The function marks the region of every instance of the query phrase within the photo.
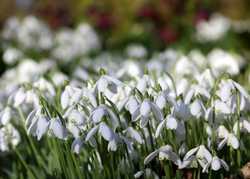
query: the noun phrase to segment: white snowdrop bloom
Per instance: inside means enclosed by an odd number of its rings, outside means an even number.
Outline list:
[[[29,104],[34,104],[34,106],[38,106],[39,104],[39,100],[38,96],[33,90],[29,90],[25,91],[25,89],[21,87],[22,88],[19,88],[16,92],[14,96],[14,107],[18,107],[22,104],[23,105],[24,103]]]
[[[194,49],[190,51],[188,55],[188,56],[192,62],[194,62],[195,65],[201,69],[205,67],[206,65],[207,67],[207,60],[203,53],[199,50],[198,49]]]
[[[154,86],[154,82],[153,81],[149,75],[144,75],[140,80],[139,78],[136,86],[136,88],[142,93],[143,93],[148,89],[153,86]]]
[[[31,112],[30,113],[27,118],[25,122],[25,125],[27,129],[27,133],[37,137],[37,138],[39,141],[42,137],[48,130],[50,122],[48,118],[42,114],[41,113],[41,109],[36,109]]]
[[[126,53],[128,57],[135,58],[145,58],[147,55],[147,51],[145,47],[139,44],[130,44],[126,49]]]
[[[19,59],[20,61],[20,57],[21,59],[23,55],[22,51],[20,51],[20,50],[16,48],[10,47],[11,48],[7,48],[4,52],[3,56],[3,60],[6,64],[11,65],[15,64]]]
[[[140,126],[143,128],[148,124],[151,113],[151,111],[153,115],[158,121],[162,121],[163,119],[163,115],[159,107],[154,103],[147,99],[143,99],[145,100],[140,104],[139,105],[135,111],[132,115],[132,121],[137,121],[140,117]]]
[[[52,96],[55,96],[56,93],[54,88],[52,84],[43,78],[40,78],[38,81],[34,82],[33,86],[44,92],[46,91],[47,92]]]
[[[177,61],[175,67],[175,74],[182,76],[187,75],[194,74],[198,73],[198,70],[194,63],[189,59],[188,58],[187,56],[181,56]]]
[[[196,37],[199,41],[204,42],[216,41],[222,38],[230,28],[230,21],[225,17],[219,14],[215,14],[211,16],[211,18],[207,21],[202,21],[197,24],[196,29],[197,32]]]
[[[8,124],[0,128],[0,151],[8,151],[11,149],[8,147],[12,147],[15,148],[20,142],[21,138],[19,132],[10,124]]]
[[[21,104],[22,104],[25,99],[26,95],[23,88],[20,88],[16,93],[14,99],[14,106],[17,107]]]
[[[83,147],[84,141],[80,138],[75,138],[71,146],[71,149],[74,153],[79,154],[82,147]]]
[[[4,39],[11,40],[12,38],[12,40],[16,38],[18,31],[18,30],[20,26],[20,22],[18,18],[16,17],[12,17],[8,19],[5,24],[2,32],[2,35]]]
[[[76,138],[80,137],[81,129],[82,131],[85,125],[86,121],[86,120],[82,113],[81,113],[78,111],[74,109],[71,111],[70,111],[64,115],[64,118],[67,118],[68,120],[67,126],[66,124],[68,130],[73,134],[74,138]]]
[[[125,108],[129,111],[131,115],[134,114],[134,113],[136,110],[139,104],[137,100],[134,96],[130,96],[126,104],[125,103]]]
[[[126,134],[131,138],[133,139],[140,144],[144,143],[143,142],[143,140],[139,132],[133,128],[132,127],[128,127],[126,130]]]
[[[140,68],[140,64],[138,62],[130,60],[126,60],[122,66],[122,67],[117,73],[117,77],[121,77],[125,75],[126,74],[130,76],[131,77],[137,77],[141,75],[142,73],[142,69]]]
[[[51,133],[52,134],[56,137],[60,139],[64,139],[65,140],[67,136],[67,131],[65,127],[63,125],[60,119],[58,118],[52,118],[50,121],[49,129]]]
[[[46,50],[52,47],[53,43],[52,38],[52,33],[51,33],[49,28],[43,23],[33,16],[26,16],[28,17],[24,18],[17,34],[17,39],[20,45],[24,48],[29,48],[36,49],[41,50],[39,49]]]
[[[85,138],[86,143],[87,142],[90,141],[93,136],[98,132],[99,132],[99,133],[105,140],[109,142],[113,141],[114,142],[113,140],[115,140],[115,133],[105,122],[101,122],[95,126],[94,127],[90,129]]]
[[[163,129],[166,128],[172,130],[176,130],[178,127],[178,121],[174,116],[170,115],[169,115],[162,121],[161,121],[157,127],[155,134],[156,139],[158,137],[159,137]]]
[[[190,82],[185,78],[181,78],[180,80],[176,85],[177,96],[181,95],[182,94],[186,94],[186,93],[190,87]]]
[[[114,133],[108,125],[105,124],[107,123],[101,122],[99,125],[99,132],[106,141],[112,141],[114,138]]]
[[[11,109],[8,105],[7,108],[6,106],[0,114],[0,124],[4,125],[8,124],[11,118]]]
[[[44,70],[39,63],[36,63],[35,60],[29,59],[23,59],[18,65],[16,68],[17,68],[17,76],[15,77],[19,83],[31,82],[38,78],[43,72],[44,74]]]
[[[120,87],[124,85],[122,82],[110,76],[104,75],[99,78],[99,79],[96,83],[95,91],[96,89],[98,92],[102,92],[109,98],[113,97],[117,92],[118,94],[118,87]]]
[[[175,95],[171,92],[167,90],[163,90],[156,98],[155,102],[158,107],[162,110],[166,105],[174,106],[176,104]]]
[[[204,172],[208,172],[208,167],[211,163],[212,159],[212,155],[211,154],[206,148],[204,145],[200,145],[202,146],[199,146],[199,148],[196,154],[196,158],[198,162],[203,169],[202,171]]]
[[[186,121],[184,120],[188,120],[191,116],[191,114],[190,109],[188,105],[181,101],[177,101],[177,102],[174,106],[173,111],[173,115],[180,119]]]
[[[92,50],[95,50],[100,48],[100,43],[99,38],[97,34],[94,30],[89,24],[85,23],[80,23],[82,24],[79,24],[76,30],[76,33],[81,41],[82,41],[82,45],[84,43],[86,47],[85,51],[88,52]]]
[[[172,147],[170,145],[167,145],[163,146],[149,154],[144,160],[144,165],[146,165],[152,161],[157,155],[159,155],[159,159],[162,160],[166,159],[171,161],[175,163],[177,165],[180,159],[179,159],[178,155],[174,152],[173,151]]]
[[[226,103],[219,100],[215,100],[214,104],[215,110],[216,113],[229,115],[230,114],[232,113],[232,110],[230,106]]]
[[[242,132],[250,133],[250,122],[246,119],[241,117],[240,120],[240,122],[236,121],[233,127],[233,130],[236,135],[238,133],[238,129]]]
[[[222,125],[218,127],[217,132],[218,138],[221,140],[219,144],[218,145],[218,150],[222,149],[225,145],[226,143],[229,147],[230,146],[234,149],[238,149],[240,144],[238,139],[237,138],[234,134],[229,132],[223,125]]]
[[[57,86],[62,86],[67,79],[68,81],[68,77],[62,73],[61,72],[57,72],[53,74],[52,77],[52,82]]]
[[[195,76],[196,79],[199,85],[200,86],[208,90],[211,89],[212,89],[213,86],[215,82],[215,78],[210,69],[206,69],[205,71],[204,69],[204,72]]]
[[[80,101],[82,97],[82,93],[83,93],[81,89],[68,85],[68,87],[67,85],[61,95],[61,105],[63,109],[65,109],[70,106],[74,104],[76,104]]]
[[[237,75],[240,71],[240,69],[242,65],[244,60],[243,59],[241,56],[235,54],[231,54],[220,49],[215,49],[208,54],[208,61],[214,74],[218,76],[220,74],[224,72],[226,72],[232,75]]]
[[[191,103],[190,108],[190,110],[191,114],[197,118],[199,118],[203,116],[204,116],[205,112],[205,106],[204,106],[202,101],[198,99],[195,100],[195,101]]]
[[[113,129],[115,130],[119,125],[119,120],[116,114],[110,109],[105,105],[102,105],[98,106],[99,107],[93,109],[90,115],[89,120],[96,124],[100,123],[103,119],[105,117],[106,117],[108,121],[109,120],[111,124]]]

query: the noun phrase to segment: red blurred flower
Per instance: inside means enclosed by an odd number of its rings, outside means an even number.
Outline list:
[[[170,44],[176,42],[176,41],[178,38],[178,32],[174,29],[172,27],[166,26],[162,28],[159,31],[159,35],[162,41],[163,39],[164,43]]]

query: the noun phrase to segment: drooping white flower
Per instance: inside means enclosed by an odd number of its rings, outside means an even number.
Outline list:
[[[66,86],[64,91],[62,92],[61,97],[61,105],[63,109],[65,109],[70,106],[74,104],[77,104],[80,100],[82,96],[82,90],[78,88],[74,87],[67,85],[69,86]]]
[[[231,133],[222,125],[220,126],[219,126],[217,130],[218,138],[221,139],[220,143],[218,144],[218,148],[219,150],[223,148],[226,143],[227,145],[232,147],[234,149],[238,149],[240,144],[239,145],[239,141],[235,135],[236,134]]]
[[[60,139],[64,139],[65,140],[67,136],[67,131],[65,127],[63,125],[60,119],[57,117],[58,118],[51,119],[50,122],[49,129],[54,136]]]
[[[151,112],[152,112],[153,116],[159,121],[162,121],[163,119],[163,115],[160,109],[156,104],[152,102],[148,99],[144,99],[144,101],[140,104],[138,106],[134,113],[132,115],[132,121],[137,121],[140,117],[140,125],[141,127],[145,127],[148,123]]]

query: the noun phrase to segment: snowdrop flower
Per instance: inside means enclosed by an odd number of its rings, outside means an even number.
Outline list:
[[[85,124],[86,120],[84,116],[78,111],[74,109],[75,110],[70,111],[68,114],[64,115],[64,118],[68,118],[68,122],[67,127],[69,131],[73,134],[74,138],[79,138],[80,136],[81,131],[83,128]]]
[[[0,151],[9,151],[10,147],[9,149],[10,146],[14,148],[20,143],[21,138],[19,132],[10,124],[8,124],[6,125],[1,128],[0,129]]]
[[[89,141],[99,130],[99,133],[106,141],[111,142],[114,140],[115,140],[115,134],[113,130],[104,122],[100,122],[99,124],[95,126],[91,129],[89,131],[86,136],[85,140],[86,142]]]
[[[18,49],[11,47],[9,48],[7,48],[4,52],[3,56],[3,60],[6,64],[11,65],[15,64],[23,55],[23,53]]]
[[[173,151],[172,147],[170,145],[166,145],[164,146],[163,146],[149,154],[144,160],[144,165],[147,165],[149,163],[158,155],[160,160],[162,160],[166,159],[171,161],[175,163],[176,164],[178,164],[179,159],[178,155],[174,152]]]
[[[71,146],[71,149],[74,153],[79,154],[82,147],[83,147],[84,141],[80,138],[75,138]]]
[[[74,104],[77,104],[80,100],[82,96],[82,90],[78,88],[70,86],[69,84],[68,86],[66,86],[64,91],[62,92],[61,97],[61,105],[63,109],[65,109],[70,106]]]
[[[139,105],[135,111],[132,115],[132,121],[137,121],[140,117],[140,126],[143,128],[148,124],[150,115],[151,115],[151,111],[157,121],[162,121],[163,119],[163,115],[161,111],[157,105],[149,100],[150,99],[144,99],[144,101],[140,104]]]
[[[190,113],[197,118],[199,118],[203,116],[204,116],[205,112],[205,110],[206,110],[204,105],[203,104],[201,100],[197,99],[195,101],[191,103],[190,108]]]
[[[222,149],[226,143],[229,147],[230,146],[234,149],[238,149],[240,144],[239,145],[239,140],[237,138],[234,134],[229,132],[222,124],[221,126],[219,126],[217,130],[217,134],[219,139],[222,139],[218,145],[218,150]]]
[[[104,118],[104,117],[108,117],[107,118],[111,124],[113,129],[115,130],[119,125],[119,120],[116,114],[110,109],[105,105],[101,105],[96,108],[94,108],[90,115],[89,120],[96,124],[100,123]]]
[[[139,44],[130,44],[126,49],[126,53],[129,57],[134,58],[143,58],[147,56],[147,51],[144,46],[143,46]]]
[[[240,131],[250,133],[250,122],[248,120],[241,117],[239,123],[237,120],[235,123],[233,127],[233,130],[236,135],[238,133],[238,129],[239,127]]]
[[[33,90],[29,90],[25,91],[25,89],[21,87],[22,88],[19,88],[16,92],[14,96],[14,107],[19,107],[21,104],[26,103],[30,104],[34,104],[34,106],[39,106],[39,99],[37,95]]]
[[[45,91],[49,93],[49,95],[54,96],[55,96],[55,92],[56,93],[54,88],[52,84],[43,78],[40,78],[38,81],[34,82],[33,86],[39,89],[40,90],[45,92]]]
[[[67,131],[65,127],[63,125],[60,119],[57,117],[58,118],[53,118],[50,120],[49,129],[51,134],[60,139],[61,139],[65,140],[67,136]]]
[[[30,113],[25,122],[25,125],[27,129],[27,133],[37,137],[38,140],[40,140],[44,134],[48,131],[50,122],[48,118],[48,117],[44,116],[46,115],[41,114],[41,109],[35,109]]]
[[[144,143],[143,142],[143,140],[139,132],[133,128],[132,127],[128,127],[125,131],[128,136],[133,139],[140,144]]]
[[[206,42],[220,40],[218,39],[222,38],[229,29],[230,27],[230,21],[225,17],[219,14],[215,14],[208,20],[210,21],[202,21],[198,23],[196,29],[197,33],[196,35],[198,40],[202,42]]]
[[[146,75],[144,75],[140,80],[139,78],[137,84],[136,88],[142,93],[144,93],[146,90],[147,89],[155,85],[154,84],[154,83],[150,76]]]
[[[231,54],[220,49],[215,49],[209,53],[207,58],[212,70],[217,76],[222,73],[225,72],[226,72],[232,75],[237,75],[240,71],[241,66],[242,66],[244,60],[243,59],[241,56],[234,54],[236,55]]]
[[[191,114],[190,109],[188,105],[181,101],[178,101],[175,105],[173,109],[173,115],[180,119],[185,121],[186,120],[190,118],[191,116]]]
[[[166,90],[165,90],[161,92],[160,93],[157,97],[155,102],[158,107],[162,110],[167,104],[170,104],[172,106],[176,104],[175,98],[174,96],[176,95],[172,95],[174,94]]]
[[[139,104],[137,100],[134,96],[130,96],[128,100],[125,105],[125,108],[129,111],[131,115],[134,114]]]
[[[95,90],[98,92],[101,92],[110,99],[116,94],[118,93],[118,87],[124,86],[122,85],[124,84],[120,81],[110,76],[104,75],[96,82],[96,86]]]
[[[176,130],[178,126],[178,121],[174,116],[170,115],[168,115],[167,118],[162,121],[161,121],[156,130],[155,136],[156,138],[159,137],[160,134],[164,127],[166,127],[168,129],[172,130]]]
[[[11,108],[8,106],[4,108],[4,109],[0,114],[0,124],[4,125],[8,124],[11,118]]]
[[[180,58],[176,63],[175,68],[175,74],[182,76],[191,74],[195,74],[198,73],[197,68],[190,59],[189,60],[187,56],[183,56],[181,57]]]

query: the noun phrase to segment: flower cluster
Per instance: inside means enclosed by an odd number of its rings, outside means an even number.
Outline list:
[[[4,152],[15,148],[23,137],[21,131],[25,130],[28,135],[34,137],[39,141],[55,139],[71,144],[71,150],[80,156],[88,153],[90,157],[84,161],[87,167],[85,172],[90,173],[97,167],[101,171],[106,169],[112,170],[109,162],[116,164],[115,168],[121,172],[126,173],[129,168],[136,178],[149,175],[160,176],[167,175],[168,166],[175,166],[170,171],[189,169],[194,168],[205,173],[221,170],[229,171],[232,166],[240,167],[242,158],[245,154],[249,141],[245,135],[250,132],[250,123],[248,119],[250,108],[250,98],[248,92],[238,83],[225,74],[238,75],[244,62],[241,56],[218,49],[213,50],[206,56],[197,50],[193,50],[187,54],[171,49],[155,54],[147,61],[140,60],[147,57],[147,50],[142,46],[134,44],[126,49],[127,54],[117,55],[106,52],[91,58],[85,56],[87,51],[98,47],[98,39],[88,25],[81,25],[74,31],[63,31],[56,34],[56,46],[51,51],[49,58],[56,58],[66,60],[80,58],[77,65],[67,75],[58,69],[60,62],[44,59],[36,62],[28,58],[24,50],[17,51],[8,46],[3,54],[6,63],[12,62],[14,58],[19,60],[18,64],[4,73],[0,80],[0,96],[1,102],[0,125],[0,151]],[[37,50],[44,48],[38,41],[51,33],[47,30],[43,31],[44,26],[33,19],[26,30],[26,19],[23,23],[13,20],[8,23],[9,28],[2,33],[7,38],[13,38],[13,34],[19,35],[12,26],[17,25],[22,26],[29,39],[34,38],[28,33],[35,34],[37,40],[32,39],[35,45],[18,40],[27,49],[30,45]],[[37,28],[33,28],[32,23],[36,23]],[[110,154],[115,158],[109,158]]]

